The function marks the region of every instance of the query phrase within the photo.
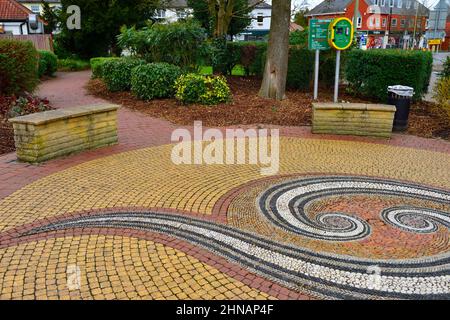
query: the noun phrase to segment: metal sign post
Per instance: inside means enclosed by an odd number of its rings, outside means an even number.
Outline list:
[[[335,78],[334,99],[334,103],[338,102],[339,81],[340,71],[340,65],[341,51],[347,49],[351,46],[353,39],[354,34],[353,25],[351,21],[347,18],[336,18],[329,26],[329,34],[328,39],[329,43],[332,48],[336,49],[336,69]]]
[[[336,53],[336,69],[335,78],[334,97],[334,103],[337,103],[338,101],[339,83],[340,68],[340,64],[341,50],[337,50]]]
[[[319,73],[319,68],[320,54],[320,50],[316,50],[315,53],[315,65],[314,84],[314,100],[317,100],[318,98],[318,91]]]
[[[315,50],[315,59],[314,82],[314,100],[318,100],[318,91],[319,73],[320,51],[323,50],[329,50],[330,48],[328,41],[328,27],[332,20],[330,19],[311,19],[309,23],[309,31],[308,44],[309,50]]]

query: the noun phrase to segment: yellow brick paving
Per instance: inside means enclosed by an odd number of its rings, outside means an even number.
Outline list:
[[[186,210],[209,215],[218,199],[231,189],[249,181],[261,178],[259,167],[255,165],[173,165],[170,156],[173,145],[167,145],[123,153],[88,162],[43,178],[23,188],[0,202],[0,231],[47,217],[86,210],[119,207],[159,207]],[[290,138],[280,138],[280,174],[329,173],[364,175],[406,180],[450,189],[450,154],[376,144],[356,142]]]
[[[58,238],[23,244],[0,250],[0,297],[4,299],[12,298],[75,299],[105,298],[110,299],[151,298],[155,299],[196,298],[269,298],[266,294],[258,292],[181,252],[154,242],[121,237],[87,236]],[[217,165],[175,166],[170,159],[172,144],[123,153],[84,163],[41,179],[17,191],[0,202],[0,232],[47,217],[93,209],[121,207],[158,207],[192,211],[210,216],[217,201],[230,190],[247,182],[261,178],[259,166],[253,165]],[[305,174],[309,173],[366,175],[405,180],[446,188],[450,188],[450,154],[369,143],[292,138],[280,138],[280,174]],[[82,273],[82,285],[80,291],[68,292],[66,266],[74,264],[80,266]]]
[[[274,298],[265,293],[255,290],[188,255],[180,251],[164,245],[150,241],[118,236],[90,235],[43,240],[20,245],[0,250],[0,299],[173,299],[254,299],[261,300]],[[79,282],[70,276],[79,267]],[[81,284],[79,288],[72,286],[77,283]]]

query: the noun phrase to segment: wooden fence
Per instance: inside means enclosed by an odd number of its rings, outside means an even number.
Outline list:
[[[44,50],[53,52],[53,42],[52,35],[46,34],[21,35],[1,34],[0,35],[0,39],[4,39],[4,38],[17,40],[20,41],[31,41],[34,45],[37,50]]]

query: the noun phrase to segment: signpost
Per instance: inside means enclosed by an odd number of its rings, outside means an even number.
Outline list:
[[[348,49],[351,45],[353,41],[353,37],[354,31],[352,22],[347,18],[337,18],[332,21],[329,26],[329,33],[328,40],[331,47],[337,50],[336,55],[336,70],[335,79],[334,102],[337,103],[338,101],[339,80],[340,66],[340,61],[341,51]]]
[[[339,73],[340,69],[340,51],[348,49],[352,45],[354,31],[352,22],[346,18],[338,18],[336,19],[311,19],[309,22],[309,27],[308,46],[309,50],[315,50],[315,63],[314,86],[314,100],[317,100],[318,96],[319,65],[320,51],[323,50],[328,50],[332,48],[336,50],[336,70],[335,83],[334,102],[337,102],[338,96]]]
[[[319,70],[320,50],[329,50],[330,46],[328,42],[328,29],[332,19],[311,19],[309,23],[309,34],[308,45],[310,50],[315,50],[315,63],[314,86],[314,100],[317,100],[318,96],[318,86]]]

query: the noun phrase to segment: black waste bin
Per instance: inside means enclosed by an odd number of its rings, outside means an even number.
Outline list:
[[[393,86],[388,86],[388,105],[395,105],[397,110],[395,114],[393,129],[393,131],[403,131],[407,130],[408,126],[408,122],[412,98],[414,94],[414,89],[410,87],[398,85]]]

